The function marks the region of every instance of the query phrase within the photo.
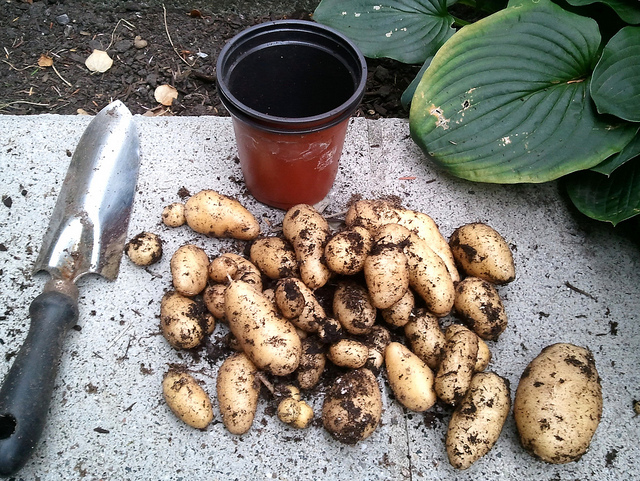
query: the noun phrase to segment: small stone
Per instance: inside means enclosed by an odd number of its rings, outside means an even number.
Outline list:
[[[141,49],[145,48],[148,44],[148,42],[140,37],[141,36],[136,36],[134,39],[134,45],[136,49]]]
[[[123,40],[116,42],[113,47],[117,52],[122,53],[126,52],[129,48],[130,49],[133,44],[130,40]]]
[[[63,14],[55,17],[55,19],[57,22],[59,24],[64,26],[70,23],[70,20],[67,14]]]

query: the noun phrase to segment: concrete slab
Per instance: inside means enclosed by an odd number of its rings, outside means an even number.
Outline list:
[[[203,238],[185,228],[168,229],[159,222],[162,206],[178,200],[181,186],[193,193],[208,187],[239,198],[260,220],[265,231],[281,220],[284,212],[264,207],[249,196],[242,182],[230,120],[222,118],[136,118],[141,138],[142,167],[129,236],[148,229],[164,238],[166,255],[158,264],[142,270],[124,258],[119,278],[113,283],[92,276],[80,279],[80,324],[68,336],[45,432],[31,460],[19,474],[18,479],[209,479],[365,479],[369,480],[512,479],[564,480],[586,479],[615,480],[640,478],[639,455],[640,419],[632,408],[640,394],[640,288],[638,247],[613,233],[607,226],[583,221],[566,206],[557,183],[515,186],[477,185],[449,177],[428,164],[409,137],[407,121],[353,119],[349,129],[338,179],[327,201],[327,213],[341,212],[352,195],[398,195],[406,205],[432,215],[447,238],[458,225],[479,220],[496,227],[513,247],[518,276],[514,283],[500,288],[511,323],[499,341],[491,344],[493,358],[490,368],[509,379],[514,390],[525,366],[548,344],[567,341],[592,349],[603,382],[604,416],[587,454],[578,462],[557,466],[538,462],[521,449],[511,417],[494,449],[467,471],[457,472],[447,462],[443,439],[450,413],[438,406],[424,414],[407,413],[397,406],[386,386],[383,390],[384,410],[382,425],[371,438],[353,447],[337,443],[318,425],[301,432],[279,423],[268,398],[261,400],[253,430],[240,438],[226,432],[215,407],[216,422],[203,431],[193,430],[174,418],[162,399],[160,383],[169,363],[187,363],[213,396],[218,362],[212,365],[203,357],[173,350],[158,332],[159,299],[170,286],[169,257],[178,246],[188,241],[203,246],[212,257],[237,243]],[[0,206],[0,306],[0,379],[7,372],[29,326],[27,306],[40,292],[48,276],[30,274],[72,153],[89,118],[45,115],[30,117],[0,116],[0,192],[5,203]],[[318,414],[322,401],[318,396],[308,399]],[[221,325],[215,335],[225,333]]]

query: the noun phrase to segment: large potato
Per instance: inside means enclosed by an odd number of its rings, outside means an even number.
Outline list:
[[[209,258],[203,249],[194,245],[187,244],[179,247],[173,255],[170,261],[170,268],[174,289],[179,293],[185,296],[194,296],[199,294],[206,288],[208,277]]]
[[[163,395],[168,406],[176,416],[187,424],[198,429],[204,429],[213,420],[213,411],[210,399],[206,392],[190,374],[176,369],[170,369],[165,375],[162,383]]]
[[[199,233],[215,237],[229,237],[244,240],[252,240],[259,236],[260,229],[257,219],[243,206],[236,200],[212,190],[203,190],[188,199],[184,207],[184,214],[186,222],[190,228]]]
[[[300,339],[293,325],[276,311],[275,307],[269,299],[246,282],[240,281],[232,281],[225,291],[225,316],[231,331],[250,360],[260,369],[266,370],[275,375],[282,376],[292,373],[298,366],[301,354],[301,344]]]
[[[470,276],[478,277],[494,284],[505,284],[515,279],[515,266],[511,250],[503,237],[491,227],[482,223],[470,223],[457,228],[450,237],[449,244],[452,252],[457,263],[466,274]]]
[[[472,379],[467,393],[455,410],[450,420],[446,437],[446,450],[451,465],[458,469],[467,469],[476,461],[489,452],[495,444],[499,437],[511,407],[510,388],[507,380],[494,373],[476,373]]]
[[[382,401],[380,388],[375,377],[371,371],[365,368],[350,371],[340,376],[334,381],[326,395],[323,403],[322,416],[324,428],[336,439],[346,444],[354,444],[367,438],[374,432],[380,422],[382,411]]]
[[[514,402],[514,416],[522,445],[531,454],[549,463],[559,464],[577,460],[586,452],[601,419],[603,403],[600,380],[592,353],[585,348],[565,343],[558,343],[547,347],[527,366],[520,379]]]
[[[225,360],[218,371],[217,378],[217,397],[223,423],[229,432],[240,435],[246,433],[251,427],[256,413],[260,388],[259,382],[256,377],[257,368],[244,353],[236,353]]]
[[[506,311],[498,292],[494,285],[482,279],[475,277],[468,277],[456,284],[454,306],[457,314],[477,335],[486,340],[497,341],[499,337],[506,328],[508,323]]]
[[[207,310],[205,306],[174,291],[168,291],[161,300],[160,325],[162,333],[166,340],[176,349],[190,349],[199,345],[207,332],[212,332],[215,325],[215,321],[213,317]]]
[[[434,405],[437,399],[434,387],[434,373],[422,360],[403,345],[397,342],[391,342],[386,348],[384,356],[387,373],[390,386],[398,402],[408,409],[418,412],[425,411]]]

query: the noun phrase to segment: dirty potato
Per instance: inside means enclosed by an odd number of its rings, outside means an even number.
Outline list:
[[[470,329],[483,339],[487,340],[496,341],[506,328],[508,323],[506,311],[498,292],[494,285],[482,279],[475,277],[468,277],[456,284],[454,308],[457,314]]]
[[[446,341],[444,332],[440,326],[438,318],[426,309],[420,308],[415,311],[414,316],[404,325],[404,332],[412,351],[433,370],[437,370]]]
[[[453,405],[457,405],[467,392],[474,372],[477,359],[478,343],[478,338],[476,334],[468,330],[456,332],[447,341],[442,352],[442,357],[438,367],[435,383],[435,387],[438,398],[447,403]]]
[[[141,266],[149,266],[159,261],[163,254],[162,243],[160,237],[153,233],[149,232],[141,232],[129,241],[125,247],[125,251],[130,260],[135,264]]]
[[[235,353],[224,361],[217,374],[217,397],[223,423],[230,433],[240,435],[246,433],[251,428],[257,408],[260,386],[259,382],[256,377],[257,368],[244,353]]]
[[[365,260],[372,246],[372,237],[368,230],[363,227],[357,226],[337,233],[327,242],[325,249],[325,255],[326,263],[330,270],[338,274],[345,275],[354,275],[361,271],[364,267]]]
[[[253,241],[251,245],[249,257],[252,263],[262,272],[271,279],[279,279],[289,277],[296,277],[299,275],[298,262],[293,248],[290,243],[280,237],[262,237]]]
[[[190,349],[199,345],[202,341],[207,331],[212,331],[215,325],[215,321],[212,316],[203,305],[174,291],[169,291],[163,297],[161,301],[160,323],[161,331],[163,335],[170,345],[177,349]]]
[[[302,347],[302,353],[299,365],[296,372],[298,384],[301,389],[310,389],[316,386],[320,380],[326,364],[326,357],[324,349],[322,345],[315,337],[311,336],[301,341]]]
[[[173,203],[164,207],[161,216],[163,223],[169,227],[178,227],[184,225],[186,221],[184,213],[185,209],[184,204],[180,203]]]
[[[213,411],[211,402],[208,395],[196,380],[189,374],[183,371],[176,369],[170,369],[164,376],[162,384],[164,399],[171,410],[176,416],[187,424],[198,429],[205,429],[213,419]]]
[[[338,284],[333,299],[333,311],[336,318],[348,333],[356,335],[366,334],[370,331],[376,320],[377,311],[372,302],[366,288],[354,282],[345,281]]]

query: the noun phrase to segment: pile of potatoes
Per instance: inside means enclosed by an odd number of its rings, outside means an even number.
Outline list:
[[[337,440],[353,445],[374,433],[382,416],[382,397],[377,375],[383,371],[396,400],[409,411],[424,412],[439,401],[454,407],[446,438],[446,450],[452,466],[464,470],[494,447],[512,406],[509,382],[494,372],[485,371],[492,357],[487,341],[496,341],[507,326],[507,316],[496,286],[515,280],[514,261],[508,244],[493,228],[479,222],[460,226],[447,241],[429,215],[409,210],[387,200],[358,200],[349,206],[342,229],[332,232],[326,219],[310,205],[296,205],[286,212],[279,235],[262,236],[256,218],[235,200],[208,189],[193,196],[184,204],[171,204],[162,213],[164,224],[175,227],[186,224],[195,231],[213,237],[229,237],[250,242],[246,257],[229,251],[211,260],[202,248],[185,244],[173,254],[170,264],[173,287],[161,300],[160,327],[165,339],[176,349],[194,349],[222,322],[228,326],[233,354],[223,362],[217,374],[217,401],[224,425],[233,434],[244,434],[252,427],[262,383],[268,387],[278,401],[278,417],[291,427],[309,427],[315,413],[300,395],[319,385],[325,372],[339,372],[325,394],[321,414],[323,427]],[[547,451],[540,447],[540,429],[528,429],[540,421],[534,413],[553,386],[545,369],[532,364],[522,376],[532,386],[545,376],[546,390],[519,387],[516,397],[516,421],[524,448],[550,463],[577,459],[586,451],[603,407],[596,369],[588,351],[566,344],[564,349],[590,369],[575,369],[565,377],[575,386],[589,386],[592,426],[554,426],[551,433],[582,438],[566,457],[557,439]],[[164,378],[163,391],[167,404],[180,419],[197,428],[205,428],[213,417],[212,402],[200,385],[185,369],[171,368]],[[443,318],[452,313],[462,322],[443,322]],[[564,425],[562,421],[551,419],[550,424]],[[569,408],[562,413],[569,418]]]

